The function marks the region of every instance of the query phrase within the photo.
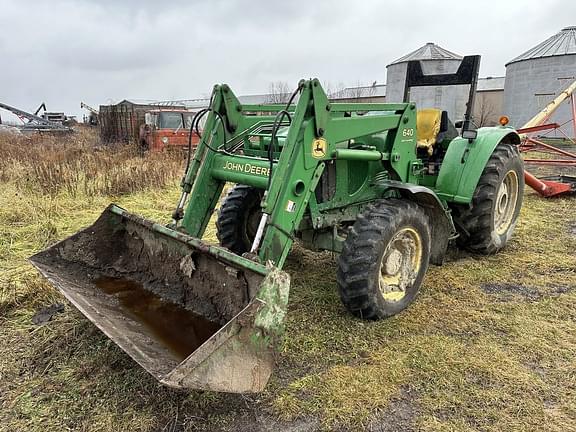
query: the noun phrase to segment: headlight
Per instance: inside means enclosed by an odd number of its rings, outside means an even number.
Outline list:
[[[168,144],[169,140],[168,137],[163,137],[161,140],[163,144]]]

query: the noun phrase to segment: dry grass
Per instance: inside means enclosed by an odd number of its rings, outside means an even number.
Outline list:
[[[34,326],[30,320],[36,309],[63,300],[25,261],[27,256],[91,223],[112,199],[125,208],[161,222],[167,221],[178,196],[178,170],[163,182],[139,183],[132,193],[111,197],[105,188],[92,195],[81,188],[72,193],[64,187],[51,194],[29,186],[43,177],[34,175],[28,184],[22,172],[12,170],[1,173],[0,205],[0,430],[77,431],[287,430],[296,423],[304,430],[536,431],[568,431],[576,429],[576,209],[574,199],[543,200],[529,192],[515,237],[504,252],[489,258],[454,252],[444,267],[431,267],[418,300],[405,312],[389,320],[369,323],[352,318],[342,307],[335,288],[333,255],[311,253],[295,246],[286,266],[293,279],[286,338],[276,371],[265,394],[251,396],[175,391],[160,386],[71,306],[45,326]],[[144,160],[126,155],[122,167],[138,162],[170,166],[172,162]],[[14,162],[19,171],[28,162]],[[81,154],[80,158],[100,157]]]
[[[47,195],[53,197],[63,193],[71,197],[86,196],[117,196],[153,188],[161,188],[171,184],[177,174],[181,172],[183,165],[182,155],[170,153],[155,154],[144,158],[138,157],[133,146],[100,146],[93,130],[87,129],[71,135],[39,137],[18,137],[0,134],[0,181],[14,183],[22,192]]]

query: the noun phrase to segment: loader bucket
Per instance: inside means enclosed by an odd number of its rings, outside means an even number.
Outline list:
[[[179,232],[131,214],[112,204],[103,213],[94,224],[30,258],[33,265],[75,306],[103,332],[145,369],[162,383],[175,388],[203,389],[227,392],[258,392],[264,388],[273,370],[275,348],[282,334],[289,289],[289,275],[276,268],[259,264]]]

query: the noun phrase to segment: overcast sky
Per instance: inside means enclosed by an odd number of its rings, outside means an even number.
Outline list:
[[[576,0],[425,1],[330,0],[115,0],[36,1],[0,0],[0,101],[27,110],[33,110],[44,100],[49,110],[81,115],[80,101],[96,106],[128,98],[149,99],[189,99],[207,96],[214,83],[226,82],[239,94],[265,93],[271,81],[285,81],[295,86],[299,78],[318,77],[323,82],[347,84],[385,82],[387,64],[428,42],[434,42],[458,54],[482,54],[481,76],[504,76],[506,62],[569,25],[576,25]]]

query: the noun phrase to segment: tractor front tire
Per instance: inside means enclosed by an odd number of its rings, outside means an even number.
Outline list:
[[[524,186],[524,166],[516,145],[501,143],[496,147],[484,169],[474,193],[472,201],[469,205],[453,205],[454,214],[460,233],[458,243],[460,247],[482,254],[494,254],[505,246],[513,234],[522,205]]]
[[[338,261],[337,282],[342,302],[353,315],[365,319],[379,319],[389,317],[400,312],[413,302],[417,295],[427,269],[430,257],[431,237],[429,221],[426,215],[418,205],[410,201],[395,199],[377,200],[369,205],[358,217],[349,233]]]
[[[260,204],[262,197],[262,190],[245,185],[235,185],[227,195],[222,204],[216,221],[217,233],[217,237],[221,246],[226,248],[235,253],[241,255],[250,250],[261,216],[261,209]]]

